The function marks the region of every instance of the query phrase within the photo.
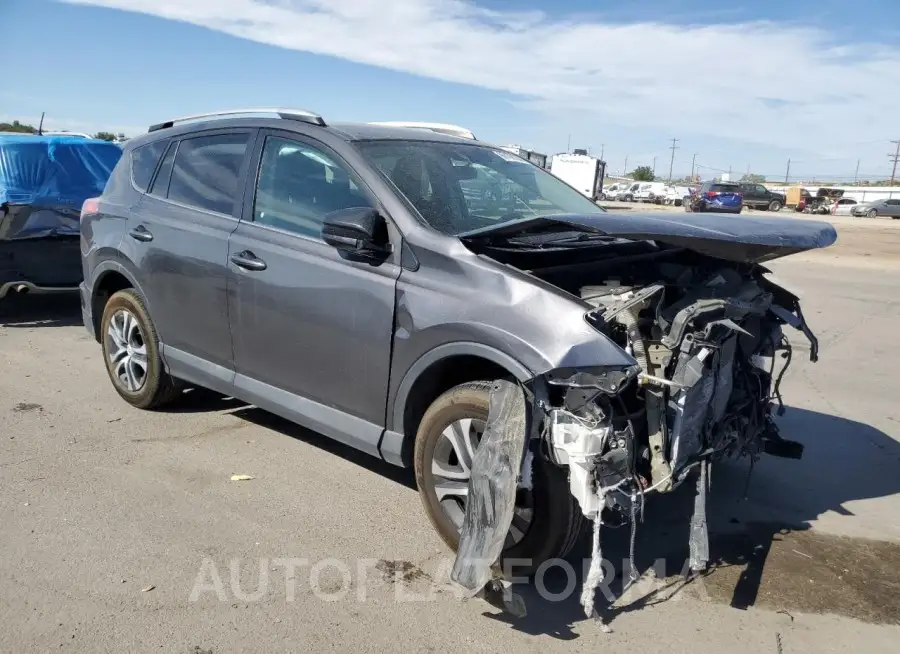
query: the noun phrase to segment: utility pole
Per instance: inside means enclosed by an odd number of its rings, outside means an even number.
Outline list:
[[[567,140],[567,150],[566,148],[567,153],[571,152],[571,135],[569,132]]]
[[[623,176],[627,176],[628,172],[627,170],[628,166],[628,155],[626,155],[625,160],[625,162],[623,170]]]
[[[653,160],[653,164],[652,169],[653,175],[655,178],[655,172],[656,166],[657,156],[654,156]]]
[[[692,183],[694,179],[695,167],[696,156],[697,157],[699,153],[694,153],[692,159],[691,178],[690,178]]]
[[[855,180],[854,184],[855,186],[859,186],[859,173],[860,159],[858,159],[857,162],[855,174]]]
[[[785,184],[786,186],[789,182],[789,178],[791,161],[792,160],[788,159],[787,164],[785,179]]]
[[[896,174],[898,160],[900,160],[900,140],[893,140],[890,142],[897,145],[896,153],[887,155],[893,162],[893,167],[889,185],[893,187]]]
[[[604,156],[605,146],[605,144],[601,144],[601,147],[600,160],[603,160]]]
[[[674,162],[675,151],[679,147],[675,145],[678,141],[678,139],[674,138],[672,140],[672,145],[670,148],[672,152],[670,160],[670,166],[668,179],[670,183],[672,179],[673,166]]]

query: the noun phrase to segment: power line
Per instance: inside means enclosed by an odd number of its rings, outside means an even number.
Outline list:
[[[891,175],[890,180],[890,186],[893,186],[896,174],[898,160],[900,160],[900,140],[893,140],[890,142],[898,145],[894,154],[888,154],[889,159],[893,161],[893,166]]]
[[[670,148],[672,152],[670,160],[670,167],[669,172],[668,179],[671,183],[672,173],[674,161],[675,152],[678,147],[676,144],[679,139],[673,137],[672,141],[672,145]]]

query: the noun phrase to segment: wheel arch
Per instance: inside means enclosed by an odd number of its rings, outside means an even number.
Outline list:
[[[146,303],[146,296],[132,274],[120,263],[113,261],[105,261],[95,271],[91,287],[91,317],[93,324],[95,337],[99,342],[100,336],[100,325],[105,305],[111,296],[118,291],[128,288],[134,288],[144,297]]]
[[[395,436],[389,443],[382,442],[382,457],[399,462],[406,467],[411,465],[414,441],[422,416],[434,400],[449,389],[466,382],[505,377],[512,377],[524,383],[535,375],[513,357],[495,348],[476,342],[455,342],[438,346],[423,355],[410,366],[399,385],[389,416],[388,432]]]

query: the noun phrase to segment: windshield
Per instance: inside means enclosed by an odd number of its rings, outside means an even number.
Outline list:
[[[454,235],[503,223],[554,214],[569,213],[593,214],[605,212],[599,206],[546,171],[508,152],[483,145],[435,142],[390,140],[357,142],[357,146],[366,158],[388,177],[430,226],[445,234]]]

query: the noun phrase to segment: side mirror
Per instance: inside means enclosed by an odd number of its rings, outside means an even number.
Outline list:
[[[346,258],[369,261],[381,261],[391,253],[386,221],[376,210],[368,207],[355,207],[336,211],[325,216],[321,233],[324,241],[339,250]]]

